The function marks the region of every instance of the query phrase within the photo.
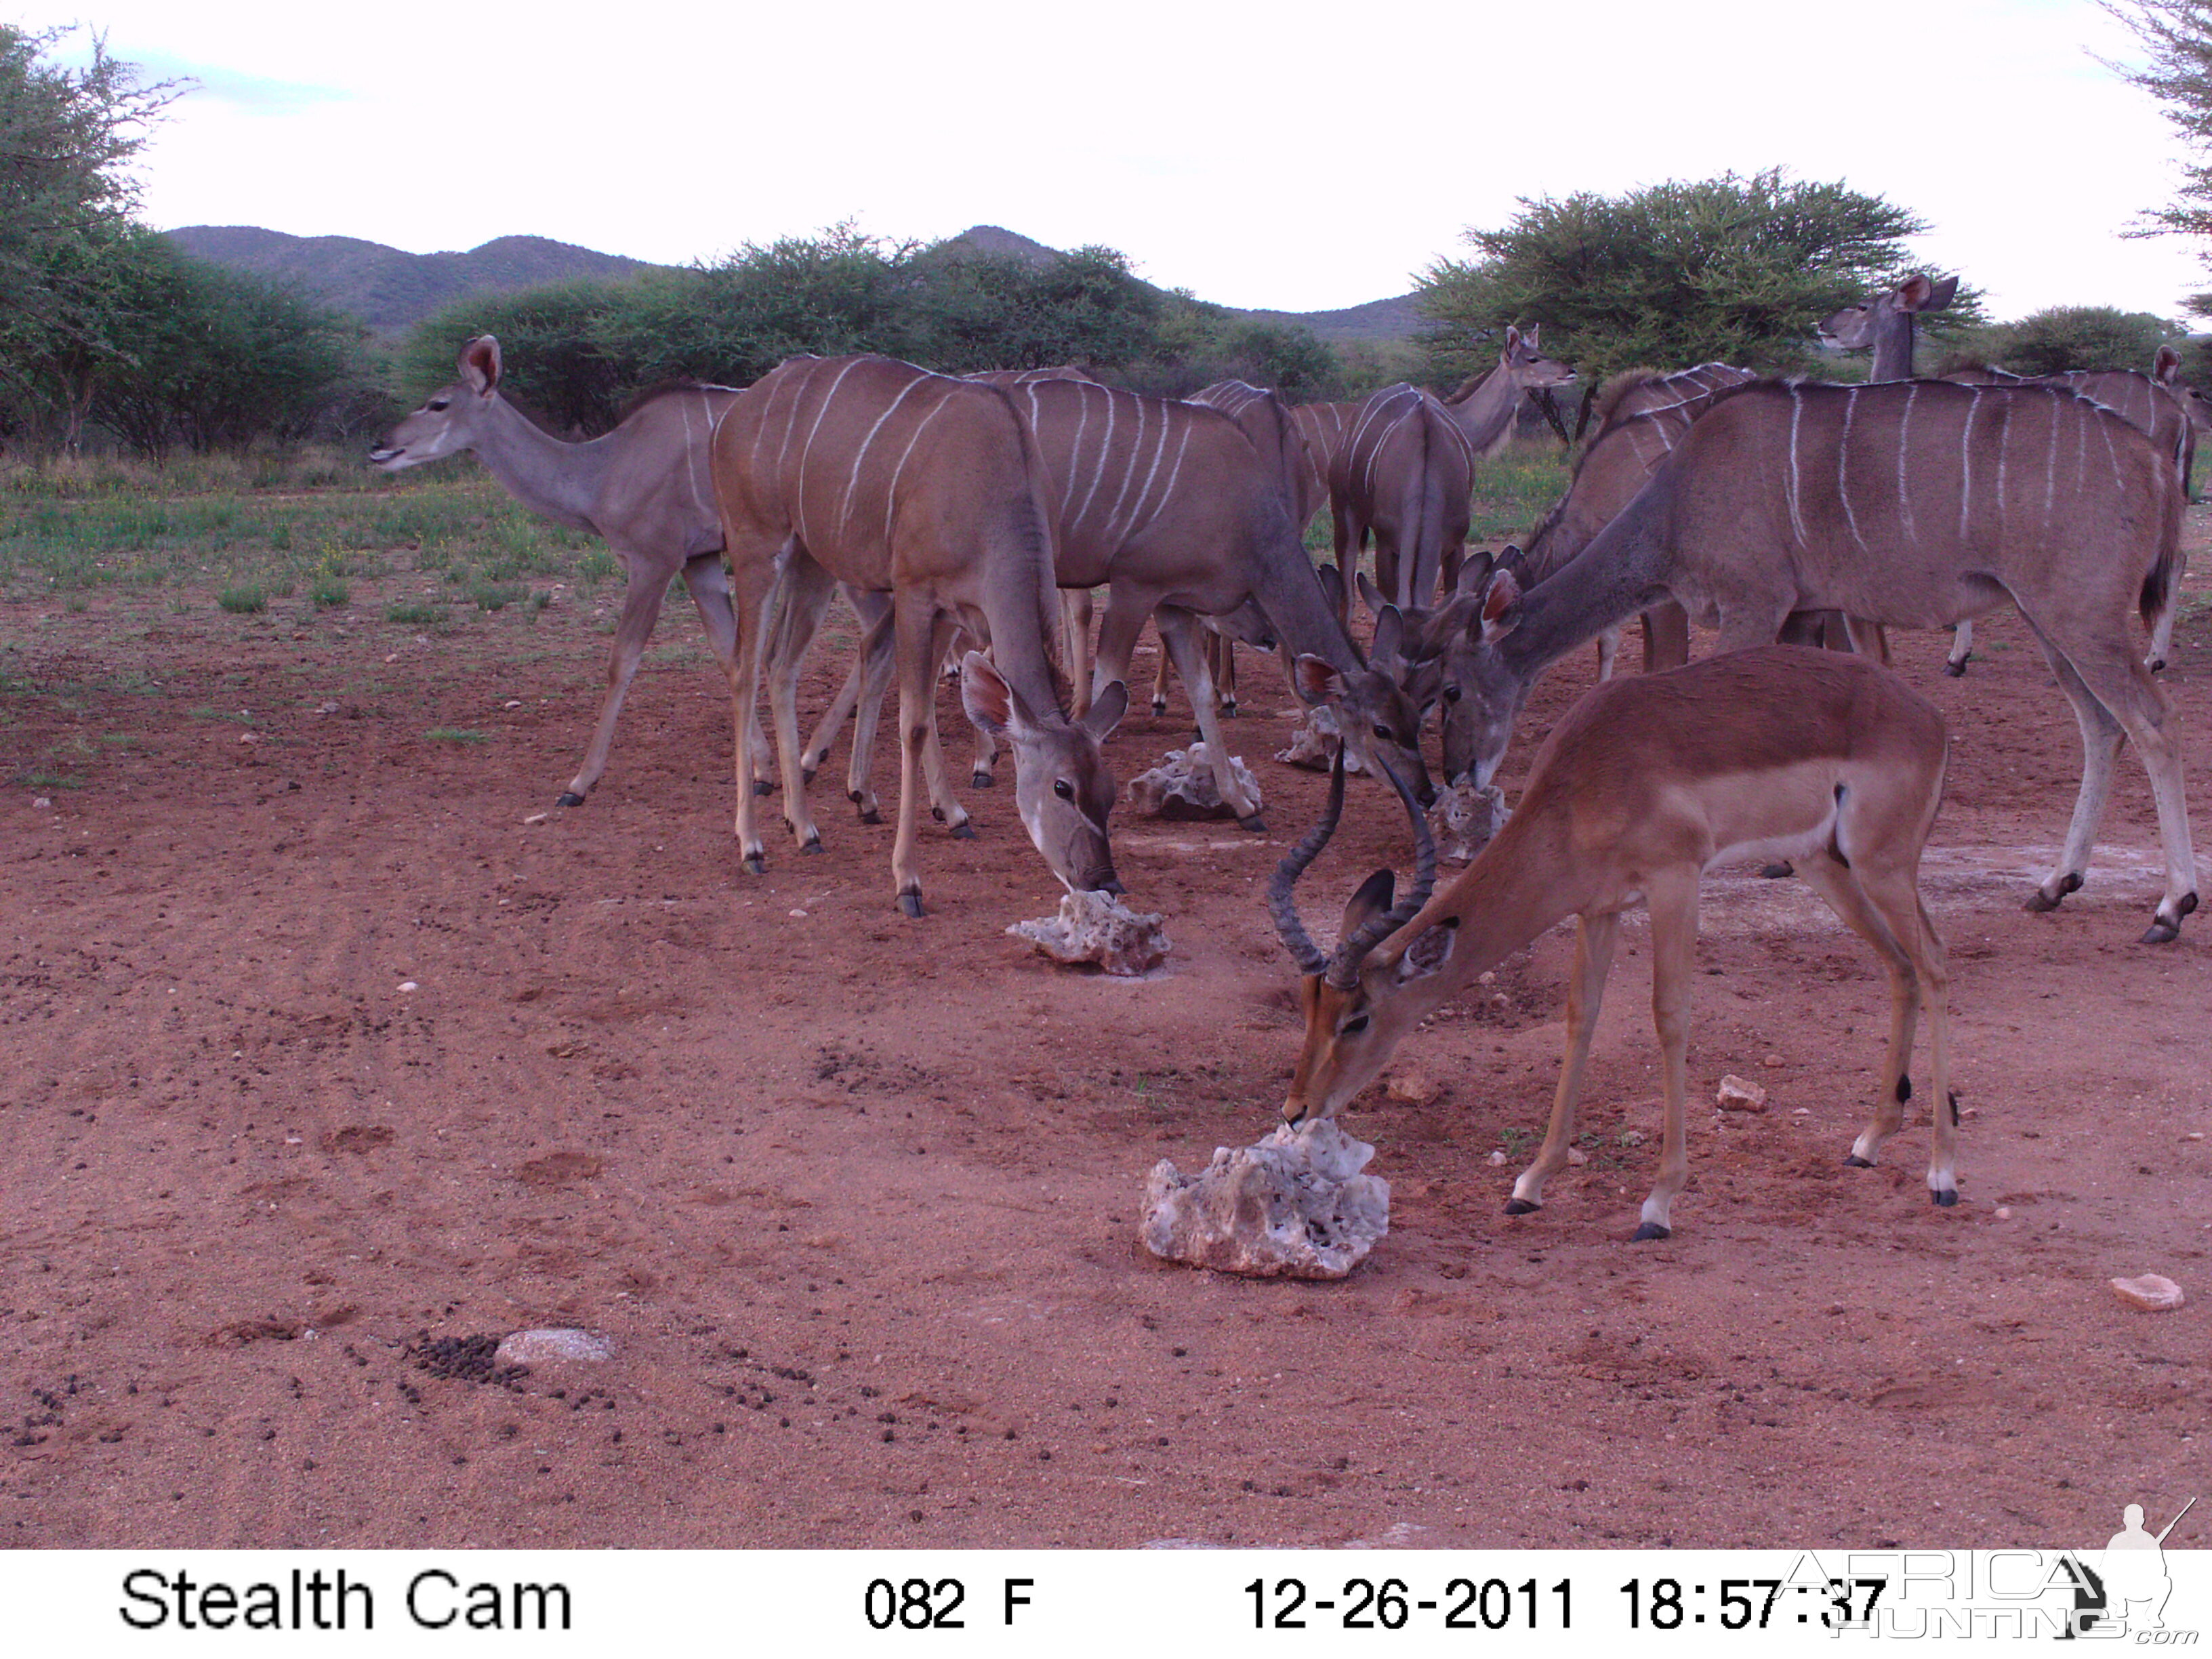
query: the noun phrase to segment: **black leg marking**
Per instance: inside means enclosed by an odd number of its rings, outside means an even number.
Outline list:
[[[1954,1129],[1958,1127],[1960,1121],[1958,1096],[1955,1091],[1948,1091],[1948,1103],[1951,1125]]]
[[[933,805],[931,811],[933,818],[939,823],[943,823],[946,821],[946,816],[941,808]]]
[[[1909,1102],[1912,1098],[1913,1090],[1909,1075],[1901,1073],[1898,1080],[1895,1091],[1895,1097],[1899,1103]]]
[[[1962,658],[1954,661],[1947,660],[1942,672],[1947,678],[1963,678],[1966,672],[1966,664],[1970,658]]]
[[[556,805],[560,807],[579,807],[585,804],[585,797],[572,791],[564,791],[556,799]]]
[[[1668,1239],[1671,1237],[1671,1229],[1654,1223],[1645,1222],[1638,1227],[1630,1242],[1638,1243]]]
[[[809,855],[822,854],[824,850],[818,832],[810,835],[801,846],[800,850],[801,854]]]
[[[858,815],[859,820],[862,824],[878,825],[883,822],[880,811],[878,808],[871,806],[861,811]]]
[[[802,783],[805,785],[811,785],[814,780],[817,769],[802,764]]]
[[[2198,907],[2198,896],[2193,890],[2183,896],[2177,906],[2178,915],[2185,918],[2192,914]]]

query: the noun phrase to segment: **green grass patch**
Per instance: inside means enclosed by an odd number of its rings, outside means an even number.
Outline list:
[[[74,775],[60,773],[44,767],[33,767],[24,775],[24,782],[33,788],[76,790],[86,787],[86,780]]]
[[[217,603],[224,611],[237,614],[254,614],[267,611],[269,600],[269,592],[259,584],[247,584],[222,588],[217,595]]]
[[[327,575],[317,578],[309,590],[310,601],[317,610],[328,610],[346,606],[350,601],[350,590],[345,580],[335,575]]]
[[[251,727],[258,723],[245,711],[220,710],[204,706],[191,711],[192,718],[234,723]]]
[[[430,729],[425,734],[428,740],[466,744],[481,744],[490,741],[489,734],[479,731],[441,726]]]
[[[448,615],[444,606],[430,604],[401,602],[387,606],[385,614],[386,621],[406,626],[431,627],[443,625]]]

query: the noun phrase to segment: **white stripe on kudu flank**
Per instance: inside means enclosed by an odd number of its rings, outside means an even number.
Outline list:
[[[2126,492],[2126,487],[2116,452],[2112,444],[2110,422],[2094,414],[2091,417],[2095,420],[2107,453],[2109,465],[2116,489],[2124,495]]]
[[[1795,386],[1789,388],[1792,406],[1790,430],[1788,500],[1794,532],[1801,547],[1808,541],[1800,509],[1799,428],[1802,410],[1802,391]]]
[[[806,539],[805,509],[806,471],[812,443],[845,378],[865,359],[855,358],[848,362],[839,372],[820,404],[799,460],[797,474],[793,493],[798,511],[798,526],[802,540]]]
[[[1843,424],[1838,447],[1837,483],[1838,496],[1853,541],[1863,552],[1867,550],[1867,545],[1856,523],[1849,493],[1847,479],[1848,457],[1856,401],[1859,388],[1854,387],[1847,393]]]
[[[927,428],[950,402],[949,397],[940,396],[927,414],[916,423],[887,485],[884,527],[884,538],[887,548],[892,544],[893,519],[897,501],[896,489],[904,468]]]
[[[1980,387],[1970,388],[1970,401],[1961,430],[1960,458],[1961,461],[1961,492],[1958,530],[1962,539],[1966,533],[1972,493],[1972,463],[1970,445],[1972,428],[1980,398]]]
[[[1104,523],[1109,531],[1119,517],[1138,465],[1145,434],[1146,400],[1139,397],[1133,399],[1136,404],[1137,428],[1126,453],[1124,470],[1121,483]]]
[[[880,430],[916,387],[923,384],[924,377],[917,373],[878,416],[856,451],[845,489],[844,498],[837,522],[837,533],[841,538],[850,519],[854,495],[866,459]]]
[[[2046,516],[2052,512],[2055,503],[2055,465],[2060,431],[2060,408],[2055,400],[2045,400],[2045,411],[2048,421],[2049,434],[2046,459],[2046,497],[2045,511]]]
[[[1067,522],[1071,531],[1083,521],[1097,493],[1112,446],[1119,396],[1110,389],[1105,389],[1107,421],[1099,442],[1098,459],[1081,506]]]
[[[1133,525],[1129,535],[1133,536],[1148,528],[1174,496],[1182,465],[1195,422],[1187,420],[1182,424],[1182,432],[1168,478],[1162,490],[1158,502],[1142,524]]]
[[[1909,390],[1899,430],[1899,441],[1896,461],[1896,478],[1901,520],[1908,542],[1917,544],[1917,532],[1911,510],[1906,467],[1909,432],[1918,388],[1916,382]]]
[[[2014,406],[2010,400],[2001,400],[1996,405],[1996,414],[2000,425],[1997,473],[1995,484],[1995,512],[2001,526],[2004,507],[2004,494],[2010,435],[2012,426],[2011,415]]]

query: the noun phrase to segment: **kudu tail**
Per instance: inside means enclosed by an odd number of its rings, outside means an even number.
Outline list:
[[[2179,579],[2182,565],[2180,538],[2186,496],[2178,454],[2176,465],[2162,505],[2159,556],[2142,582],[2138,601],[2139,614],[2146,627],[2156,634],[2179,599]]]

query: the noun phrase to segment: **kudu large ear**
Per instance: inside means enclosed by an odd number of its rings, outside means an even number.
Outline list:
[[[1316,568],[1316,575],[1326,601],[1333,611],[1341,616],[1346,609],[1346,598],[1342,569],[1336,564],[1322,564]]]
[[[1390,908],[1395,898],[1395,874],[1389,868],[1376,869],[1355,892],[1345,910],[1339,938],[1349,939],[1371,919]]]
[[[1103,743],[1124,717],[1128,705],[1127,687],[1119,680],[1111,683],[1092,700],[1090,709],[1074,723],[1095,740]]]
[[[1362,602],[1372,617],[1379,618],[1388,602],[1370,578],[1363,571],[1357,574],[1355,580]]]
[[[2157,383],[2171,387],[2178,378],[2181,361],[2179,355],[2172,346],[2161,344],[2154,356],[2152,377]]]
[[[1370,647],[1370,659],[1376,660],[1403,658],[1406,638],[1406,627],[1403,615],[1395,605],[1385,604],[1376,612],[1376,623]]]
[[[1310,705],[1320,705],[1340,690],[1342,684],[1342,678],[1337,670],[1325,659],[1310,654],[1301,654],[1295,659],[1292,676],[1293,688],[1302,701]]]
[[[1524,337],[1521,331],[1515,325],[1509,325],[1505,333],[1504,355],[1509,360],[1519,351],[1524,343]]]
[[[1929,297],[1920,308],[1925,311],[1935,311],[1948,308],[1954,298],[1960,278],[1955,275],[1931,282]]]
[[[464,381],[479,396],[489,396],[496,390],[501,370],[501,349],[495,337],[485,335],[474,337],[463,348],[459,359],[459,368]]]
[[[1511,631],[1519,621],[1517,606],[1523,590],[1510,569],[1502,568],[1494,573],[1485,589],[1480,614],[1480,638],[1485,645],[1493,645]]]
[[[972,723],[994,738],[1026,729],[1030,723],[1018,696],[991,661],[980,652],[970,650],[962,659],[962,700],[963,708]]]

